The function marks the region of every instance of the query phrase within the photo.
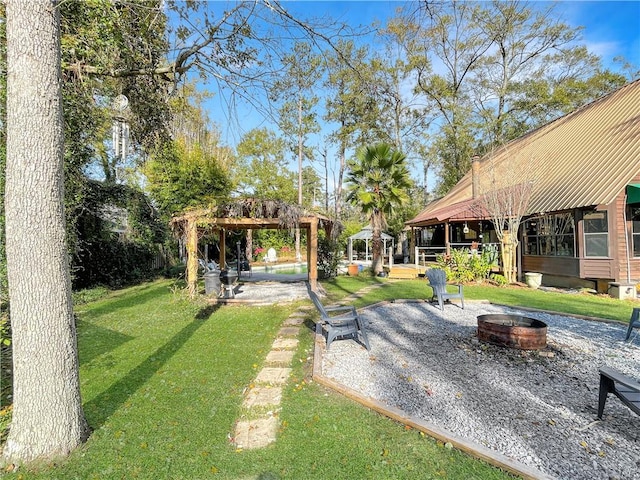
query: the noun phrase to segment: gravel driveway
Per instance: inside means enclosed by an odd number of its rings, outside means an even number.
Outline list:
[[[622,325],[540,313],[523,312],[494,305],[468,302],[464,311],[455,305],[447,305],[444,312],[427,303],[394,303],[371,307],[359,312],[367,323],[371,352],[352,340],[335,341],[324,355],[322,367],[323,375],[374,399],[501,453],[559,479],[575,480],[614,479],[640,479],[640,419],[611,395],[607,401],[603,421],[596,421],[599,378],[598,368],[606,364],[640,380],[640,334],[630,344],[622,342],[627,329]],[[548,347],[540,352],[526,352],[480,343],[476,336],[476,316],[485,313],[516,313],[545,321],[548,326]]]

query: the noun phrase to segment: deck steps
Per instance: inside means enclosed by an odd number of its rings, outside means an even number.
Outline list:
[[[391,268],[389,272],[388,277],[394,279],[413,279],[417,278],[419,274],[423,274],[425,269],[424,267],[418,267],[417,269],[415,265],[408,265],[405,264],[401,265],[395,265]]]

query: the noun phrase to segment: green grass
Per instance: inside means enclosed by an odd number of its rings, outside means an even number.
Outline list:
[[[298,305],[265,307],[225,306],[211,307],[186,300],[181,294],[172,293],[170,281],[160,281],[110,293],[99,300],[77,307],[82,392],[86,417],[94,430],[86,444],[63,461],[53,465],[3,474],[6,479],[223,479],[506,479],[508,475],[386,418],[310,381],[310,357],[313,345],[312,329],[303,329],[291,379],[284,392],[277,443],[257,451],[236,451],[228,439],[240,414],[244,388],[255,378],[282,322]],[[356,290],[372,281],[365,279],[333,282],[328,289],[343,293]],[[397,296],[402,290],[402,285],[385,283],[384,293]],[[417,292],[421,286],[406,283],[405,289]]]
[[[596,295],[589,293],[566,293],[538,290],[516,286],[498,287],[477,284],[479,285],[465,285],[464,290],[465,300],[487,300],[497,304],[534,308],[551,311],[613,320],[628,323],[633,308],[638,306],[637,302],[629,300],[617,300],[605,295]],[[372,283],[381,284],[384,288],[374,289],[353,303],[358,307],[377,302],[399,299],[421,299],[430,298],[432,293],[426,280],[414,280],[394,281],[361,275],[353,277],[342,276],[323,284],[330,300],[336,301]]]

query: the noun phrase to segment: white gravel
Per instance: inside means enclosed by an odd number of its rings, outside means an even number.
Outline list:
[[[369,353],[358,343],[350,339],[333,342],[329,351],[324,353],[322,369],[323,375],[363,394],[521,462],[559,479],[575,480],[614,479],[627,480],[640,479],[640,418],[628,409],[615,396],[609,395],[602,421],[596,421],[599,380],[598,368],[606,364],[640,380],[640,334],[630,343],[624,343],[626,326],[542,313],[523,312],[484,303],[467,303],[465,310],[455,305],[447,305],[443,312],[427,302],[386,304],[361,310],[360,314],[366,322],[371,348]],[[478,342],[476,337],[477,315],[488,313],[514,313],[543,320],[548,326],[548,347],[540,352],[514,350]]]

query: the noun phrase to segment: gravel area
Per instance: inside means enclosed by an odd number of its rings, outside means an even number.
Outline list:
[[[371,349],[369,353],[358,343],[350,339],[333,342],[330,350],[323,355],[322,368],[323,375],[367,396],[417,417],[539,470],[552,477],[570,480],[618,479],[625,480],[640,479],[640,418],[628,409],[614,396],[609,396],[602,421],[596,421],[599,380],[598,367],[608,365],[640,380],[640,334],[630,344],[624,342],[626,326],[542,313],[524,312],[484,303],[467,302],[464,310],[455,305],[446,305],[444,312],[426,302],[415,303],[391,303],[361,310],[360,315],[366,321]],[[515,350],[479,342],[476,336],[476,316],[484,313],[514,313],[542,320],[548,325],[547,348],[539,352]]]

